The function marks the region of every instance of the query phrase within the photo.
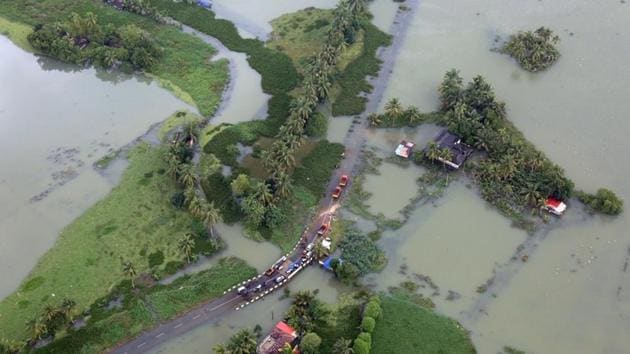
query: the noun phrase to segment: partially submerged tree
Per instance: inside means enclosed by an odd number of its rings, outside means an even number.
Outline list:
[[[520,32],[515,35],[512,35],[500,50],[503,53],[511,56],[516,59],[523,69],[532,72],[542,71],[548,68],[560,58],[560,52],[554,47],[559,43],[560,39],[552,30],[545,27],[541,27],[533,31]]]

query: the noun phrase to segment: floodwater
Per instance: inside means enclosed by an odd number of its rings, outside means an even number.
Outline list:
[[[229,50],[220,42],[214,38],[193,29],[187,26],[183,26],[183,31],[194,35],[198,37],[215,48],[218,52],[212,60],[229,59],[230,79],[224,95],[224,99],[215,115],[210,120],[211,124],[216,125],[223,123],[229,123],[233,124],[256,119],[262,119],[266,117],[267,109],[267,103],[270,97],[262,91],[261,82],[261,75],[249,66],[246,54],[234,52]]]
[[[117,150],[147,131],[151,125],[164,119],[177,109],[195,110],[146,78],[80,68],[44,58],[39,58],[18,48],[5,37],[0,36],[0,83],[0,152],[0,248],[0,299],[12,292],[33,267],[40,256],[51,247],[60,231],[87,208],[106,195],[117,182],[117,178],[102,175],[92,168],[93,163],[111,151]]]
[[[454,68],[460,69],[465,79],[481,73],[494,86],[498,96],[507,103],[509,117],[529,140],[562,167],[579,188],[592,191],[599,187],[608,187],[630,202],[630,156],[624,152],[630,150],[628,113],[630,109],[630,66],[626,65],[630,54],[630,4],[622,1],[578,1],[544,2],[533,0],[495,0],[485,1],[423,0],[397,61],[385,98],[398,97],[405,104],[413,104],[428,112],[437,108],[437,87],[445,71]],[[425,205],[417,210],[409,223],[396,232],[386,233],[381,242],[390,257],[390,262],[384,272],[368,280],[381,289],[418,274],[429,276],[440,289],[434,300],[438,310],[459,320],[470,330],[479,353],[495,353],[507,344],[530,353],[624,353],[630,349],[630,277],[628,268],[630,241],[630,216],[627,212],[616,218],[586,215],[575,201],[563,219],[553,221],[532,237],[510,227],[508,222],[479,198],[475,189],[468,189],[465,178],[451,186],[436,206]],[[522,70],[508,57],[490,51],[497,35],[504,37],[519,30],[536,28],[542,25],[549,26],[561,36],[560,59],[547,73],[529,74]],[[477,293],[475,288],[494,276],[495,281],[484,294]],[[521,242],[528,257],[526,262],[515,256]],[[449,289],[458,293],[454,300],[444,300]],[[399,274],[401,264],[406,264],[407,276]]]
[[[272,30],[270,22],[274,19],[284,14],[294,12],[308,7],[327,8],[332,8],[337,5],[337,0],[267,0],[263,1],[245,0],[214,0],[212,9],[216,14],[218,18],[224,18],[236,24],[239,33],[245,38],[258,38],[262,40],[267,40]]]

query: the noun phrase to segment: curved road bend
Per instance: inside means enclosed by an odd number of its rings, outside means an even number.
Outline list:
[[[361,163],[361,154],[367,138],[368,123],[366,117],[369,112],[377,111],[388,83],[399,52],[404,42],[407,31],[419,4],[419,0],[407,0],[405,4],[409,10],[398,10],[393,23],[389,31],[394,37],[390,47],[380,48],[376,55],[383,61],[378,76],[368,79],[374,90],[366,96],[367,100],[366,109],[352,131],[348,133],[344,140],[345,149],[345,157],[338,169],[333,172],[326,190],[326,196],[320,201],[319,212],[312,220],[303,237],[308,242],[300,242],[291,254],[291,259],[299,259],[305,245],[315,239],[317,230],[331,215],[330,211],[334,211],[333,202],[330,196],[336,187],[342,174],[347,174],[351,176],[357,173]],[[197,327],[218,319],[246,301],[233,290],[184,314],[165,322],[134,339],[115,348],[111,349],[110,353],[123,354],[142,353],[148,351],[173,338],[181,335]],[[267,283],[274,278],[262,275],[250,283],[249,287]]]

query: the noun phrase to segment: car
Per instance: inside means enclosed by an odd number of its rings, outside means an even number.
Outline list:
[[[330,224],[324,224],[322,225],[321,225],[317,232],[318,237],[319,236],[322,236],[327,232],[330,227]]]
[[[240,295],[244,295],[247,291],[247,288],[244,286],[242,286],[237,289],[237,293]]]
[[[253,292],[258,292],[262,289],[263,285],[264,284],[258,284],[253,290],[255,291]]]
[[[283,275],[278,276],[276,279],[275,277],[275,281],[276,283],[280,283],[284,281],[285,280],[285,276]]]
[[[334,199],[338,199],[341,195],[342,191],[342,187],[338,186],[337,186],[333,192],[332,194],[332,198]]]
[[[311,251],[314,247],[314,245],[315,244],[311,243],[307,245],[306,249],[307,251]]]
[[[349,179],[348,175],[342,175],[339,182],[339,186],[341,187],[345,187],[348,183]]]
[[[267,271],[266,270],[264,274],[268,276],[271,276],[276,270],[273,266],[271,269],[270,267]]]
[[[291,274],[295,269],[293,267],[289,267],[286,271],[286,274]]]
[[[308,260],[309,259],[311,258],[313,254],[312,251],[308,251],[305,256]]]

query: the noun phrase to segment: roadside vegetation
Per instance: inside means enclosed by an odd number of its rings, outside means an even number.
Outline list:
[[[371,353],[476,353],[466,330],[455,321],[437,314],[429,310],[404,300],[386,296],[381,299],[382,316],[378,316],[372,336]]]
[[[0,12],[4,18],[14,23],[23,23],[33,27],[36,31],[30,34],[29,40],[44,53],[69,62],[109,67],[114,66],[129,70],[142,70],[147,74],[155,78],[165,87],[189,103],[195,104],[203,115],[210,115],[216,110],[228,78],[228,66],[226,60],[213,61],[209,60],[216,52],[213,48],[194,36],[184,33],[174,26],[164,24],[144,12],[144,16],[126,11],[121,11],[100,1],[82,0],[25,0],[23,1],[0,1]],[[23,38],[21,34],[13,37]]]
[[[586,205],[591,212],[597,212],[610,215],[619,215],[623,210],[623,200],[619,199],[613,192],[605,188],[601,188],[595,194],[591,194],[577,190],[576,195],[579,200]]]
[[[220,296],[226,288],[256,274],[256,270],[248,266],[244,261],[234,258],[225,258],[212,268],[179,278],[169,285],[160,285],[147,281],[142,281],[132,286],[131,280],[124,280],[115,286],[108,295],[98,299],[85,311],[78,310],[70,313],[75,320],[70,322],[57,333],[58,339],[46,346],[34,351],[40,353],[99,353],[113,347],[118,343],[138,335],[144,331],[157,326],[160,322],[171,318],[199,304]],[[40,337],[45,338],[52,333],[44,333]]]
[[[523,69],[532,72],[544,71],[554,64],[559,58],[561,53],[555,48],[561,39],[550,29],[545,27],[541,27],[533,31],[520,32],[511,36],[505,44],[499,50],[501,53],[509,55],[515,59]]]

